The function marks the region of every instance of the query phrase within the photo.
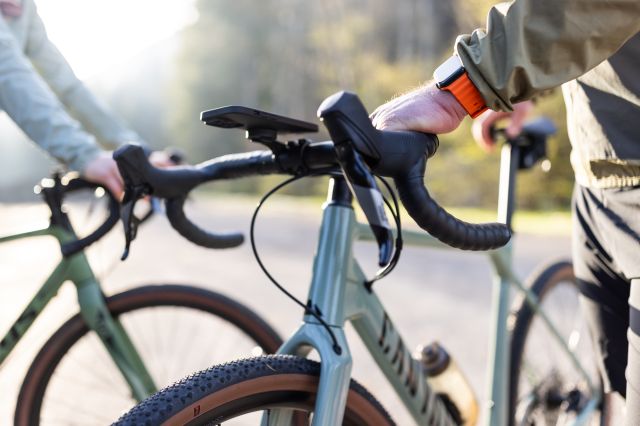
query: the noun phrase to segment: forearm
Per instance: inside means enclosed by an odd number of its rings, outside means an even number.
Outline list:
[[[487,30],[477,30],[471,35],[460,36],[456,42],[456,50],[472,80],[482,94],[488,106],[495,110],[511,110],[513,103],[529,99],[541,92],[560,85],[580,76],[611,56],[631,37],[640,31],[640,2],[636,0],[517,0],[509,4],[502,4],[492,8],[488,16]]]
[[[9,39],[4,39],[0,51],[0,105],[24,132],[35,142],[57,159],[65,163],[74,170],[83,171],[87,163],[97,156],[101,150],[92,136],[82,130],[78,123],[69,116],[51,91],[24,58],[19,50]]]
[[[35,11],[30,25],[28,42],[26,48],[26,54],[57,96],[74,118],[80,121],[85,129],[97,137],[100,142],[109,148],[113,149],[125,142],[140,141],[140,137],[133,131],[129,129],[109,111],[106,105],[98,100],[77,77],[64,57],[48,38],[43,23]]]
[[[60,97],[70,113],[81,122],[85,129],[97,137],[100,143],[104,146],[113,150],[124,143],[133,142],[143,142],[138,134],[126,126],[110,112],[106,105],[98,100],[83,84],[79,84]]]

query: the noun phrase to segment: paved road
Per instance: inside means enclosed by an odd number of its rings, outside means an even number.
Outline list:
[[[407,248],[392,276],[376,284],[376,290],[398,328],[403,330],[404,340],[411,347],[434,340],[441,341],[463,368],[480,397],[484,396],[485,368],[491,296],[491,268],[486,258],[478,254]],[[187,282],[198,283],[237,298],[265,317],[285,336],[291,333],[299,322],[302,312],[268,283],[254,261],[248,243],[237,249],[216,252],[199,248],[185,241],[170,228],[164,218],[158,217],[140,231],[129,260],[122,264],[117,261],[123,243],[120,232],[115,232],[91,250],[90,259],[102,278],[107,293],[113,293],[138,283],[151,282]],[[271,272],[298,297],[305,299],[320,216],[318,206],[286,200],[268,205],[259,220],[257,234],[260,251]],[[0,331],[6,329],[56,262],[54,243],[42,239],[35,241],[0,245]],[[9,424],[20,379],[44,338],[74,311],[75,296],[73,287],[66,286],[51,306],[0,371],[0,424]],[[220,230],[247,230],[254,200],[240,199],[215,203],[199,202],[194,213],[203,226]],[[565,237],[519,235],[515,245],[516,270],[523,276],[544,260],[566,256],[569,251],[569,240]],[[406,414],[356,337],[351,345],[355,360],[354,377],[374,392],[400,424],[408,424]],[[0,205],[0,236],[12,229],[46,221],[46,212],[38,205]],[[375,252],[370,245],[358,244],[356,251],[367,271],[375,272]]]

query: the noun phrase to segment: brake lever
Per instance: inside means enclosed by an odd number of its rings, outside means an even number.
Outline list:
[[[153,192],[151,188],[145,183],[142,175],[138,172],[139,168],[148,163],[148,158],[151,152],[146,146],[132,144],[128,146],[122,147],[113,153],[121,175],[125,183],[125,192],[122,203],[121,210],[121,218],[124,226],[125,240],[125,247],[120,260],[125,260],[129,255],[131,243],[136,238],[138,226],[147,220],[152,216],[154,212],[161,211],[160,202],[154,196],[150,200],[151,208],[140,218],[135,215],[135,209],[137,201]],[[180,153],[176,151],[172,152],[168,152],[171,161],[175,164],[179,164],[184,160],[184,156]]]
[[[365,215],[378,244],[379,252],[379,266],[384,267],[391,261],[393,244],[393,234],[384,207],[384,201],[380,190],[373,175],[362,157],[354,147],[348,143],[335,144],[337,159],[350,186]]]
[[[153,212],[153,208],[141,219],[136,216],[134,211],[137,202],[142,198],[148,194],[148,190],[144,184],[139,186],[130,186],[126,187],[121,209],[121,218],[124,226],[125,242],[125,247],[121,259],[123,261],[127,259],[130,251],[131,242],[136,238],[138,226],[144,221],[150,217]]]
[[[139,220],[138,225],[144,223],[157,213],[163,214],[163,206],[161,201],[158,197],[148,196],[144,199],[149,205],[148,209],[144,213],[141,217],[136,216]]]

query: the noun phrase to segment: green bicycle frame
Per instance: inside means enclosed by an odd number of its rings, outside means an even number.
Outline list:
[[[280,348],[278,353],[305,356],[314,348],[321,357],[321,373],[313,422],[313,426],[330,426],[342,423],[351,373],[352,361],[344,330],[347,320],[351,323],[378,365],[418,425],[454,425],[441,401],[437,398],[425,379],[422,364],[414,359],[374,291],[367,288],[364,274],[353,256],[352,247],[354,241],[375,241],[368,225],[357,223],[351,205],[351,198],[344,195],[350,193],[343,178],[333,178],[328,200],[325,205],[308,298],[309,304],[331,328],[334,338],[312,315],[305,315],[301,326]],[[484,425],[501,426],[507,424],[508,403],[509,350],[510,338],[508,324],[511,285],[524,293],[526,299],[589,386],[594,396],[578,415],[575,424],[585,424],[598,405],[601,397],[600,392],[548,316],[540,307],[536,296],[527,289],[517,277],[512,268],[512,251],[511,244],[488,253],[494,272],[492,315],[492,334],[489,342],[488,387]],[[499,214],[504,223],[509,223],[513,204],[513,175],[518,154],[505,145],[502,157]],[[452,249],[424,232],[403,231],[403,245]],[[271,411],[268,421],[264,416],[262,424],[277,425],[289,424],[291,412],[287,410]]]
[[[139,401],[158,391],[133,344],[119,321],[111,316],[99,284],[83,251],[72,256],[62,259],[20,315],[0,342],[0,365],[2,365],[14,348],[47,305],[66,281],[73,282],[77,290],[80,312],[88,327],[96,332],[116,365],[129,385],[135,399]],[[32,237],[53,236],[61,245],[76,238],[73,232],[56,225],[52,224],[47,228],[1,237],[1,243]]]

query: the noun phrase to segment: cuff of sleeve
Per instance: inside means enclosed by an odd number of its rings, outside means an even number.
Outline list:
[[[120,132],[112,138],[108,140],[103,139],[99,139],[100,145],[104,147],[109,150],[115,150],[120,147],[124,145],[129,143],[133,143],[143,145],[147,145],[145,141],[135,132],[127,129]]]
[[[513,111],[512,104],[501,98],[489,83],[487,79],[482,73],[479,68],[481,56],[479,46],[479,39],[483,37],[484,33],[477,29],[472,35],[462,35],[457,38],[455,45],[456,54],[459,56],[470,79],[474,84],[484,99],[486,104],[490,109],[498,111]]]
[[[87,165],[104,151],[96,145],[89,145],[77,153],[74,158],[69,159],[65,162],[70,169],[82,173],[84,172]]]

